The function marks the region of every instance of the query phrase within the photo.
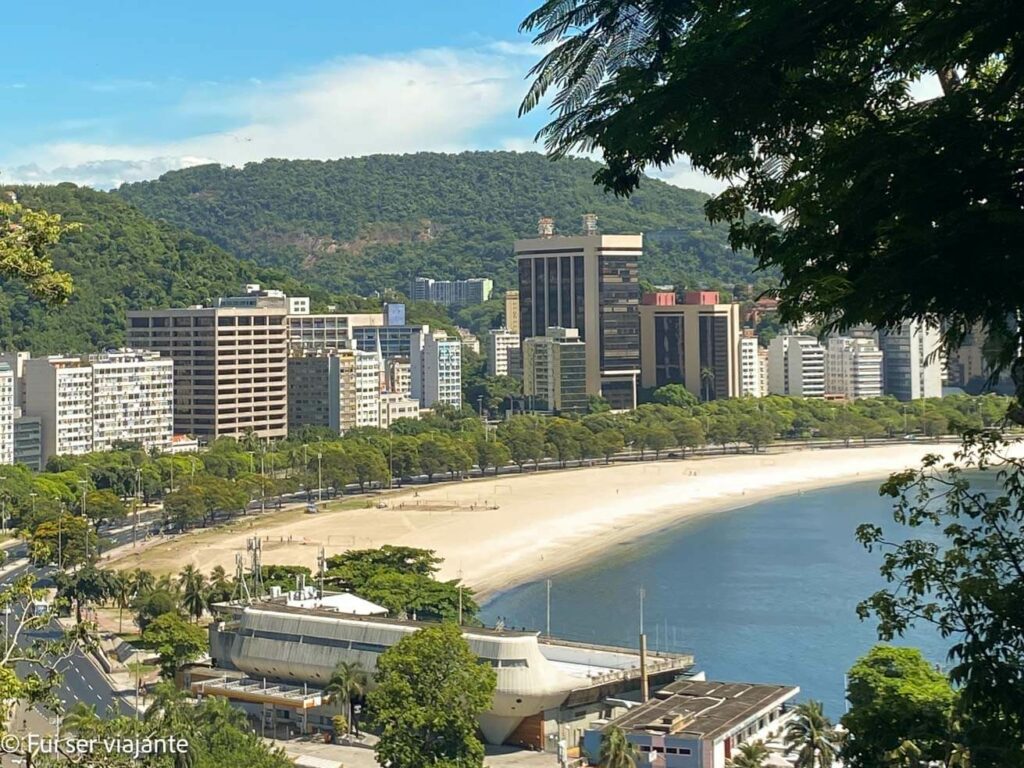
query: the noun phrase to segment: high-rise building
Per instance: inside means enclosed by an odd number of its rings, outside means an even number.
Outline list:
[[[127,350],[120,350],[99,354],[76,357],[55,356],[28,360],[25,365],[25,415],[40,418],[42,457],[44,461],[53,455],[75,455],[112,449],[118,443],[137,443],[145,449],[165,449],[170,446],[173,433],[174,363],[156,353]]]
[[[769,358],[768,349],[763,347],[758,347],[757,353],[758,359],[759,381],[761,396],[767,396],[769,393]]]
[[[560,412],[585,412],[588,406],[588,396],[585,378],[587,359],[586,343],[579,338],[579,330],[575,328],[552,328],[547,329],[545,336],[524,339],[522,350],[524,366],[523,375],[523,393],[530,401],[532,410]]]
[[[635,407],[637,378],[640,372],[640,339],[638,263],[643,250],[643,236],[586,234],[581,236],[552,236],[552,222],[545,218],[540,225],[541,237],[515,241],[515,253],[518,261],[521,348],[527,339],[545,336],[548,327],[577,329],[586,349],[585,385],[587,394],[604,396],[615,409]]]
[[[375,352],[363,351],[349,345],[340,349],[301,351],[288,358],[288,427],[293,430],[305,426],[323,426],[342,433],[357,427],[376,427],[380,425],[381,394],[381,363]]]
[[[675,293],[646,294],[639,308],[641,331],[641,385],[646,388],[655,388],[674,383],[682,384],[694,395],[704,401],[739,396],[741,391],[739,304],[719,304],[717,292],[700,291],[686,294],[687,303],[675,304]]]
[[[358,314],[289,314],[288,319],[289,346],[292,351],[301,350],[330,349],[343,348],[353,341],[355,327],[376,327],[384,325],[384,315],[380,313],[362,313]]]
[[[758,339],[753,329],[744,328],[740,340],[740,351],[741,395],[745,397],[763,397],[767,395],[767,377],[762,375],[764,366],[761,353],[762,349],[759,345]]]
[[[111,450],[118,442],[138,443],[147,449],[165,449],[170,446],[173,433],[173,419],[174,365],[171,359],[161,357],[158,353],[125,350],[89,356],[92,369],[93,393],[93,451]]]
[[[882,378],[883,354],[873,339],[833,336],[827,340],[825,375],[825,387],[828,394],[841,395],[850,400],[879,397],[882,395]]]
[[[462,405],[461,376],[461,339],[448,337],[444,331],[431,332],[426,328],[423,333],[415,334],[412,339],[411,370],[411,383],[412,397],[418,400],[422,407],[429,408],[438,405],[448,405],[458,408]]]
[[[16,400],[17,380],[14,371],[9,364],[0,362],[0,465],[9,465],[15,463],[15,438]]]
[[[418,276],[413,282],[411,290],[411,298],[415,301],[427,301],[453,307],[461,307],[479,304],[488,300],[493,290],[493,281],[488,278],[472,278],[465,280],[437,280]]]
[[[520,339],[518,333],[514,333],[508,328],[490,329],[487,340],[487,370],[489,376],[500,376],[521,375],[519,368]]]
[[[890,330],[879,330],[878,343],[883,355],[883,386],[885,394],[893,396],[902,401],[942,396],[942,383],[941,336],[939,328],[916,320],[904,322]]]
[[[24,376],[24,366],[27,361],[31,359],[31,353],[26,351],[17,351],[13,352],[0,353],[0,363],[6,363],[11,369],[14,375],[15,385],[15,389],[14,394],[16,407],[23,408],[25,399]]]
[[[518,336],[520,328],[520,299],[518,290],[507,290],[504,297],[505,317],[505,327],[511,332]]]
[[[20,409],[16,409],[14,423],[14,463],[23,465],[34,471],[41,471],[44,467],[42,448],[42,427],[41,418],[37,416],[25,416],[20,413]]]
[[[773,338],[768,348],[769,392],[773,394],[806,397],[823,397],[825,393],[825,350],[814,337],[799,335],[781,335]]]
[[[287,436],[287,370],[288,342],[287,299],[282,297],[257,297],[238,306],[230,299],[220,301],[218,306],[136,311],[128,312],[127,338],[132,347],[153,350],[174,361],[174,431],[209,441],[222,436],[241,436],[251,432],[261,439],[279,439]]]

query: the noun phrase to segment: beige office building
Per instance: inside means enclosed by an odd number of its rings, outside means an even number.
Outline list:
[[[635,405],[636,379],[640,372],[640,341],[638,264],[643,250],[643,235],[597,235],[591,222],[584,227],[587,234],[576,236],[554,236],[551,219],[541,219],[540,237],[515,241],[519,278],[519,332],[523,350],[527,339],[544,336],[549,327],[575,328],[586,345],[585,385],[587,394],[604,396],[615,409],[631,408]]]
[[[738,304],[719,304],[717,292],[702,292],[687,294],[683,304],[676,304],[674,294],[647,294],[640,309],[641,345],[641,385],[645,388],[656,388],[675,383],[684,385],[687,390],[703,401],[740,396],[742,392],[741,365],[741,335]]]
[[[290,430],[305,426],[324,426],[341,433],[357,427],[380,427],[381,409],[381,361],[376,353],[361,351],[350,345],[346,348],[338,349],[301,351],[288,359],[288,422]]]
[[[420,420],[420,402],[403,393],[385,393],[380,396],[380,428],[389,429],[395,421],[403,418],[407,419]]]
[[[520,339],[518,333],[506,328],[489,329],[487,340],[487,371],[489,376],[521,376],[520,353]]]
[[[220,302],[220,306],[128,311],[127,336],[132,347],[153,350],[174,361],[174,432],[209,440],[223,436],[240,437],[250,432],[263,439],[279,439],[287,436],[288,400],[288,303],[277,296],[236,305],[231,299]]]

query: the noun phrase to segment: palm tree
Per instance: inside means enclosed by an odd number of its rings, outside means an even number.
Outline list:
[[[578,143],[588,144],[581,131],[594,101],[594,95],[599,85],[623,67],[643,67],[661,59],[670,48],[687,4],[665,2],[661,0],[549,0],[527,17],[520,26],[520,32],[537,31],[534,42],[539,45],[559,44],[530,69],[535,79],[519,109],[520,116],[530,111],[540,103],[546,91],[553,86],[561,88],[551,104],[558,114],[555,120],[541,131],[548,149],[561,156]]]
[[[85,738],[96,734],[100,720],[94,705],[88,705],[80,701],[61,719],[61,729]]]
[[[368,675],[359,662],[340,662],[335,668],[324,690],[327,695],[328,704],[341,700],[343,704],[347,726],[351,727],[351,702],[352,698],[363,695],[368,687]]]
[[[135,569],[130,576],[133,583],[133,590],[135,595],[141,595],[152,590],[155,586],[155,578],[151,572],[143,569]]]
[[[637,753],[635,745],[628,741],[623,730],[616,726],[611,726],[604,733],[599,754],[599,768],[635,768]]]
[[[161,733],[171,733],[178,737],[190,740],[195,738],[197,731],[194,705],[189,701],[185,693],[177,688],[174,683],[165,681],[155,686],[153,702],[146,711],[144,717],[145,722]],[[174,751],[173,768],[193,768],[196,761],[196,750],[185,749]]]
[[[182,604],[190,616],[196,620],[201,618],[206,607],[206,578],[194,565],[189,564],[185,566],[179,574],[178,584],[182,591]]]
[[[810,700],[797,706],[795,718],[788,724],[785,734],[786,754],[797,752],[795,768],[830,768],[836,757],[835,735],[831,723],[824,714],[821,702]]]
[[[123,611],[130,606],[135,596],[135,582],[131,573],[119,572],[113,574],[111,581],[111,592],[119,611],[119,634],[123,633]]]
[[[761,768],[769,756],[769,752],[763,741],[748,742],[740,745],[738,750],[739,754],[734,755],[727,763],[727,768]]]
[[[922,764],[922,749],[911,740],[904,740],[899,746],[894,749],[887,752],[885,756],[888,765],[893,766],[893,768],[919,768]]]
[[[702,383],[703,400],[706,402],[712,401],[714,392],[715,373],[711,368],[703,367],[700,372],[700,376]]]

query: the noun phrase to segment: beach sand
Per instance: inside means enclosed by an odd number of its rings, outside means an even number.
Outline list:
[[[243,519],[233,525],[192,533],[131,551],[130,545],[112,553],[108,564],[116,568],[144,567],[157,573],[176,572],[190,562],[206,573],[219,564],[233,574],[236,553],[244,552],[248,536],[261,536],[263,564],[299,564],[315,568],[318,549],[323,545],[328,556],[350,549],[392,544],[433,549],[444,561],[440,578],[460,577],[482,597],[593,559],[607,548],[693,517],[743,506],[776,496],[855,481],[882,478],[903,469],[916,467],[927,452],[950,457],[958,445],[917,443],[892,446],[730,455],[695,459],[606,465],[450,483],[346,502],[344,508],[311,515],[297,508],[259,518]]]

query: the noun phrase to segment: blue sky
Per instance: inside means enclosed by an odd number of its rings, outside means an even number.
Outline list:
[[[466,149],[528,149],[545,116],[539,112],[519,120],[515,111],[526,86],[525,73],[541,54],[516,30],[520,21],[540,0],[383,0],[377,3],[248,0],[83,2],[56,1],[44,7],[22,2],[4,9],[4,43],[0,59],[0,171],[5,182],[73,182],[101,187],[157,176],[167,170],[205,162],[238,164],[267,157],[330,158],[382,152],[455,151]],[[658,175],[685,186],[710,187],[686,168],[676,167]]]

